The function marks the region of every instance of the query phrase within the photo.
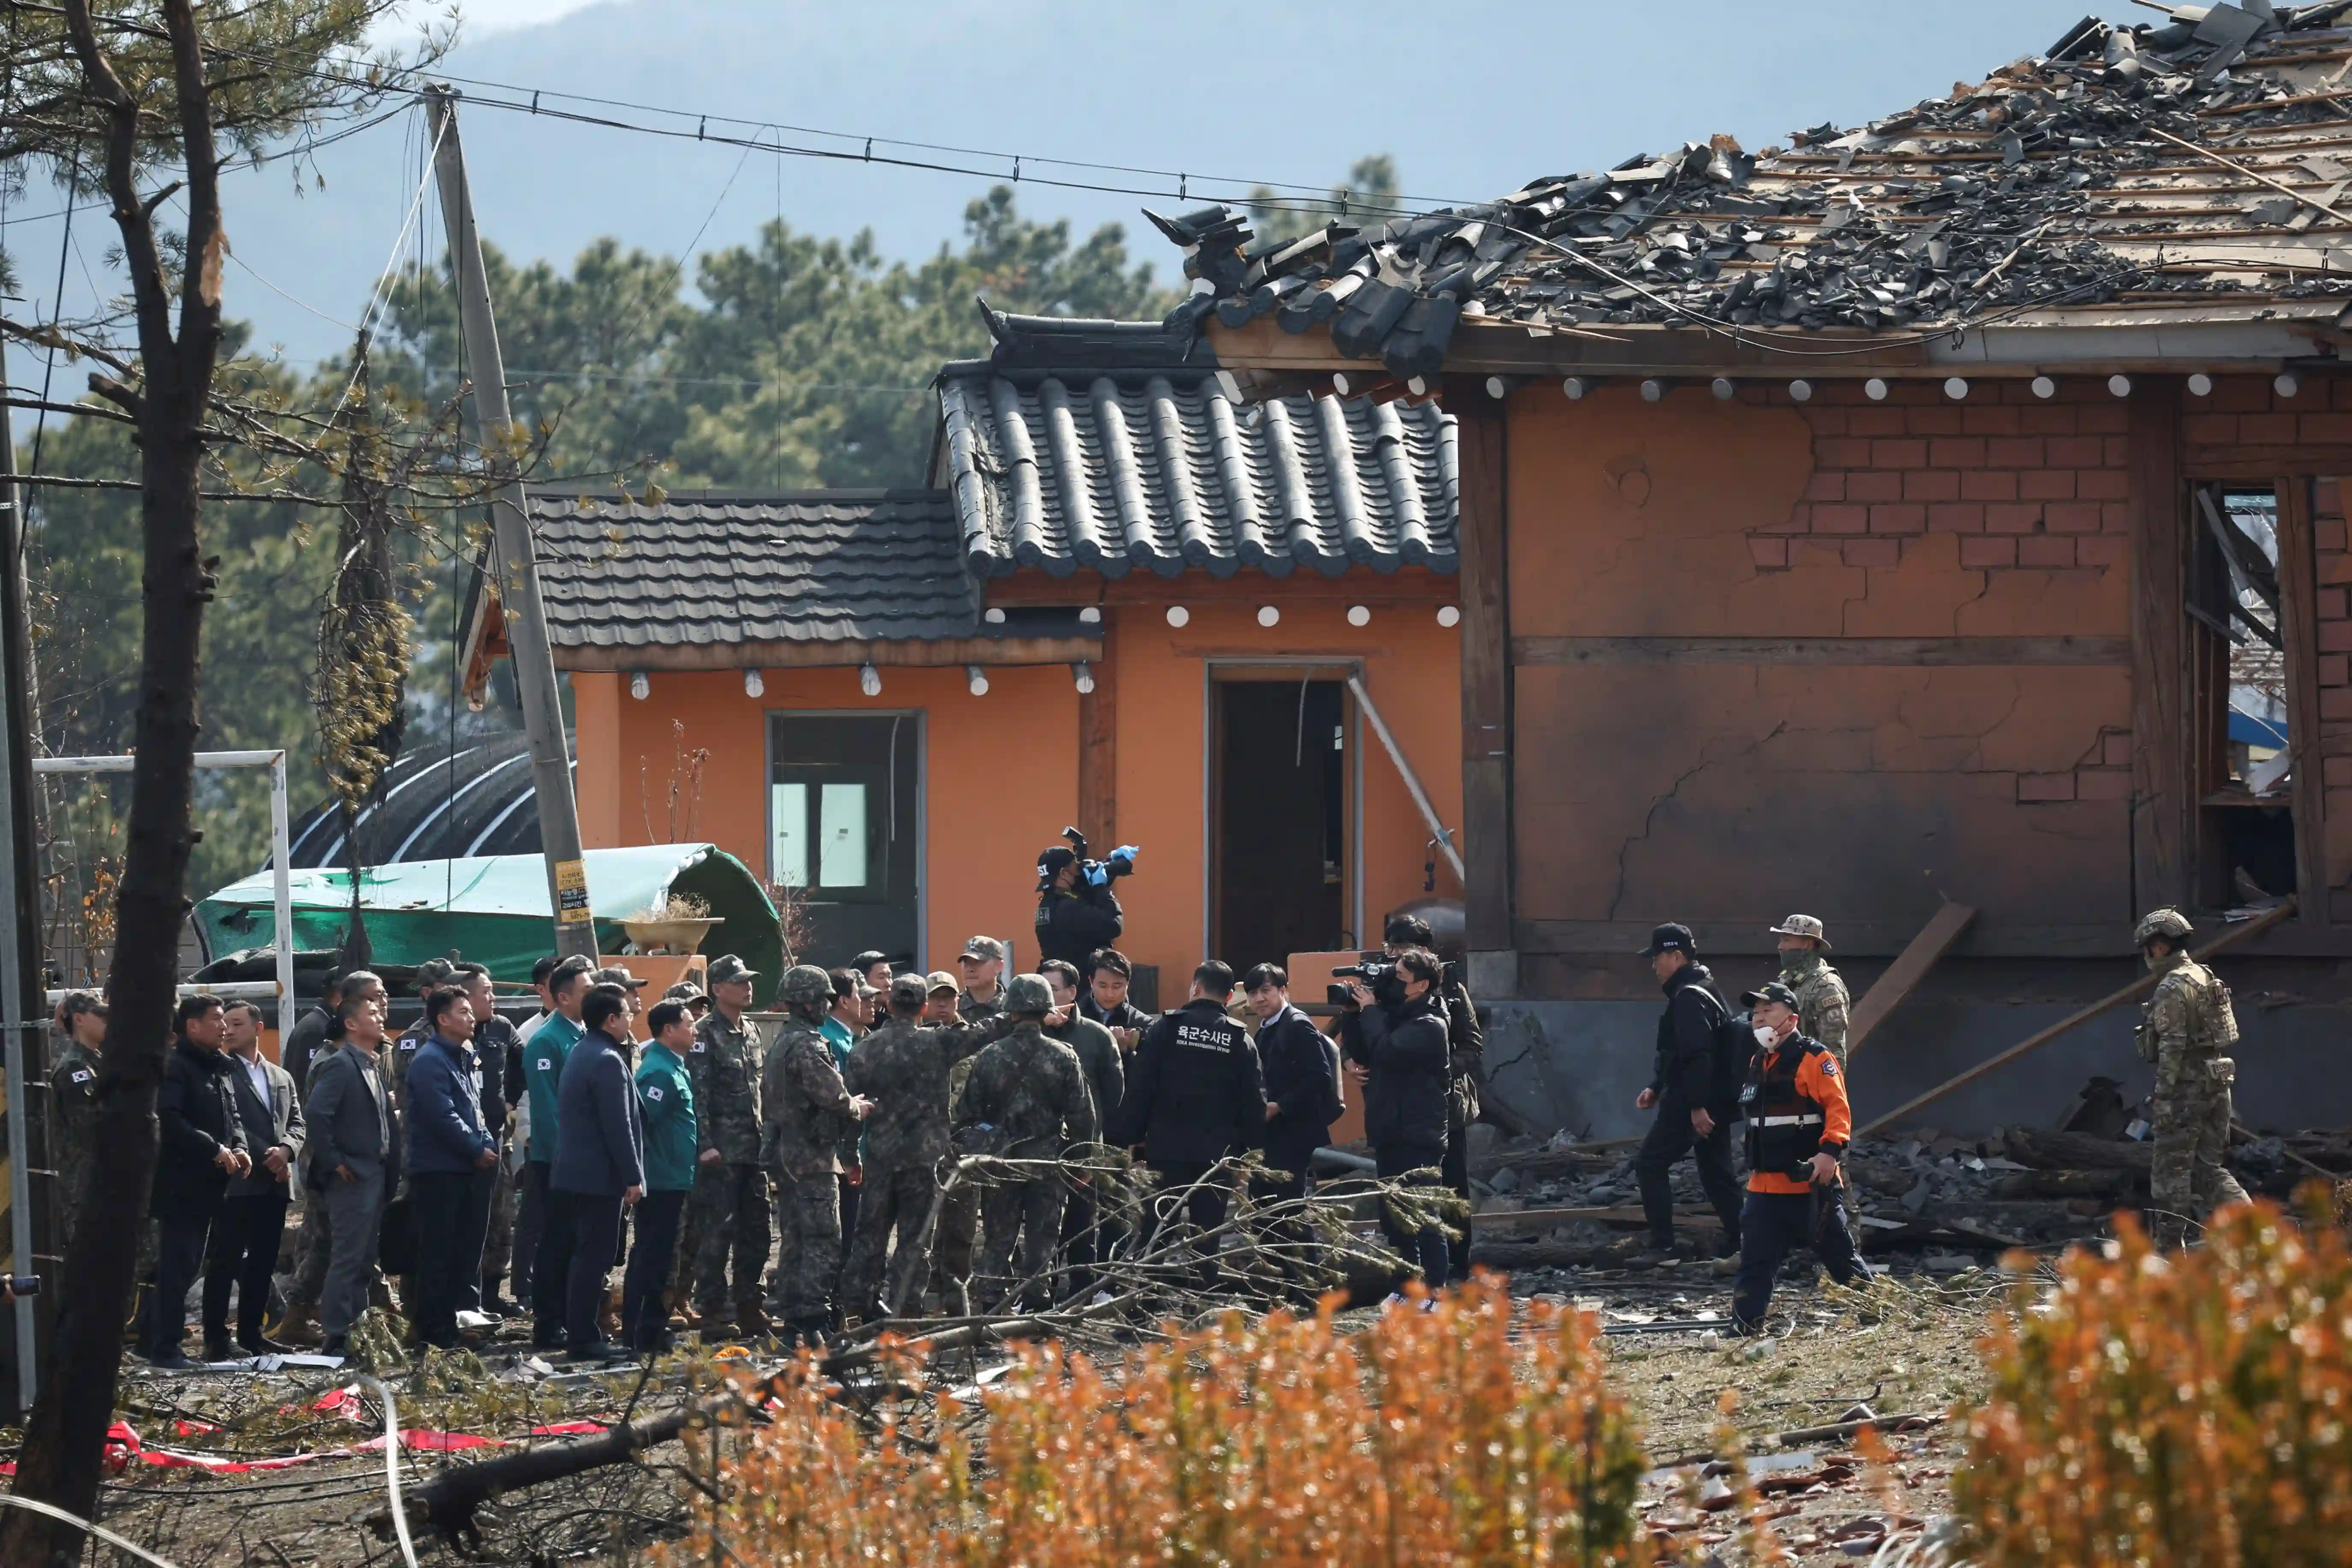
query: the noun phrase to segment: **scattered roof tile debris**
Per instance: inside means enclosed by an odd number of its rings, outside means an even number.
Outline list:
[[[1435,374],[1463,319],[1554,329],[1635,324],[1879,334],[1946,331],[2032,310],[2352,297],[2352,0],[2295,5],[2244,3],[2174,7],[2169,23],[2124,27],[2086,17],[2042,55],[1859,130],[1821,124],[1757,155],[1722,136],[1594,174],[1539,179],[1496,202],[1358,227],[1337,222],[1298,240],[1257,242],[1244,214],[1223,205],[1151,221],[1187,252],[1186,273],[1210,285],[1180,305],[1168,325],[1195,328],[1212,314],[1230,327],[1269,314],[1291,333],[1325,322],[1343,354],[1381,360],[1400,378]]]

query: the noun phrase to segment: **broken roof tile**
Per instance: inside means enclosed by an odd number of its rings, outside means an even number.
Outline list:
[[[1293,332],[1327,321],[1341,353],[1381,360],[1401,378],[1438,369],[1461,318],[1537,329],[1593,322],[1870,331],[1946,330],[2025,310],[2105,305],[2352,296],[2338,254],[2352,226],[2331,213],[2348,169],[2338,158],[2352,129],[2352,0],[2291,5],[2241,3],[2175,7],[2169,24],[2121,27],[2085,17],[2043,56],[2024,58],[1977,82],[1851,132],[1828,122],[1794,134],[1791,148],[1748,155],[1722,137],[1631,158],[1604,174],[1543,177],[1496,202],[1256,247],[1245,216],[1216,206],[1154,223],[1188,251],[1185,270],[1213,290],[1179,307],[1188,325],[1213,311],[1234,325],[1272,309]]]

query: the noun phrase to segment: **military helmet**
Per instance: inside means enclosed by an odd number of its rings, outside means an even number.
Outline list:
[[[830,1005],[834,996],[832,981],[824,970],[807,964],[796,964],[786,971],[780,984],[779,999],[787,1005],[811,1005],[822,1007]]]
[[[1042,974],[1027,973],[1015,976],[1006,985],[1003,1003],[1004,1010],[1011,1013],[1042,1015],[1052,1011],[1055,1005],[1051,988]]]
[[[2158,938],[2165,938],[2177,943],[2193,932],[2191,925],[2176,909],[2163,908],[2150,912],[2139,923],[2134,934],[2134,946],[2144,948],[2150,942]]]

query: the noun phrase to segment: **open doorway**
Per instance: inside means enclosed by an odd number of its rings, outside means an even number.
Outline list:
[[[1346,687],[1334,671],[1267,669],[1215,680],[1213,730],[1216,802],[1213,952],[1242,973],[1258,962],[1285,963],[1291,952],[1332,951],[1355,940],[1348,928],[1350,826]]]
[[[2194,492],[2185,610],[2189,618],[2189,736],[2199,809],[2198,898],[2208,909],[2257,904],[2297,891],[2297,839],[2293,774],[2297,745],[2310,739],[2292,732],[2285,637],[2295,631],[2283,613],[2279,495],[2272,485],[2200,484]]]

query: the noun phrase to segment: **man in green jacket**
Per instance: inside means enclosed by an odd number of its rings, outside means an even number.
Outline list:
[[[677,1226],[697,1173],[698,1132],[691,1077],[684,1059],[694,1040],[694,1026],[686,1005],[674,1000],[656,1004],[646,1017],[651,1035],[634,1078],[645,1131],[645,1191],[635,1211],[635,1237],[625,1277],[622,1326],[625,1346],[644,1355],[668,1349],[667,1316],[663,1304],[677,1245]]]
[[[593,965],[583,956],[564,959],[549,976],[549,994],[555,1009],[530,1036],[523,1051],[523,1074],[527,1093],[529,1129],[525,1178],[543,1221],[536,1249],[541,1258],[568,1257],[570,1244],[549,1200],[550,1180],[560,1136],[559,1091],[565,1061],[584,1035],[580,1011],[590,986]],[[532,1274],[534,1306],[540,1321],[561,1322],[566,1281],[559,1271],[552,1279],[540,1269],[535,1258]],[[534,1348],[546,1351],[563,1347],[551,1336],[535,1342]]]

